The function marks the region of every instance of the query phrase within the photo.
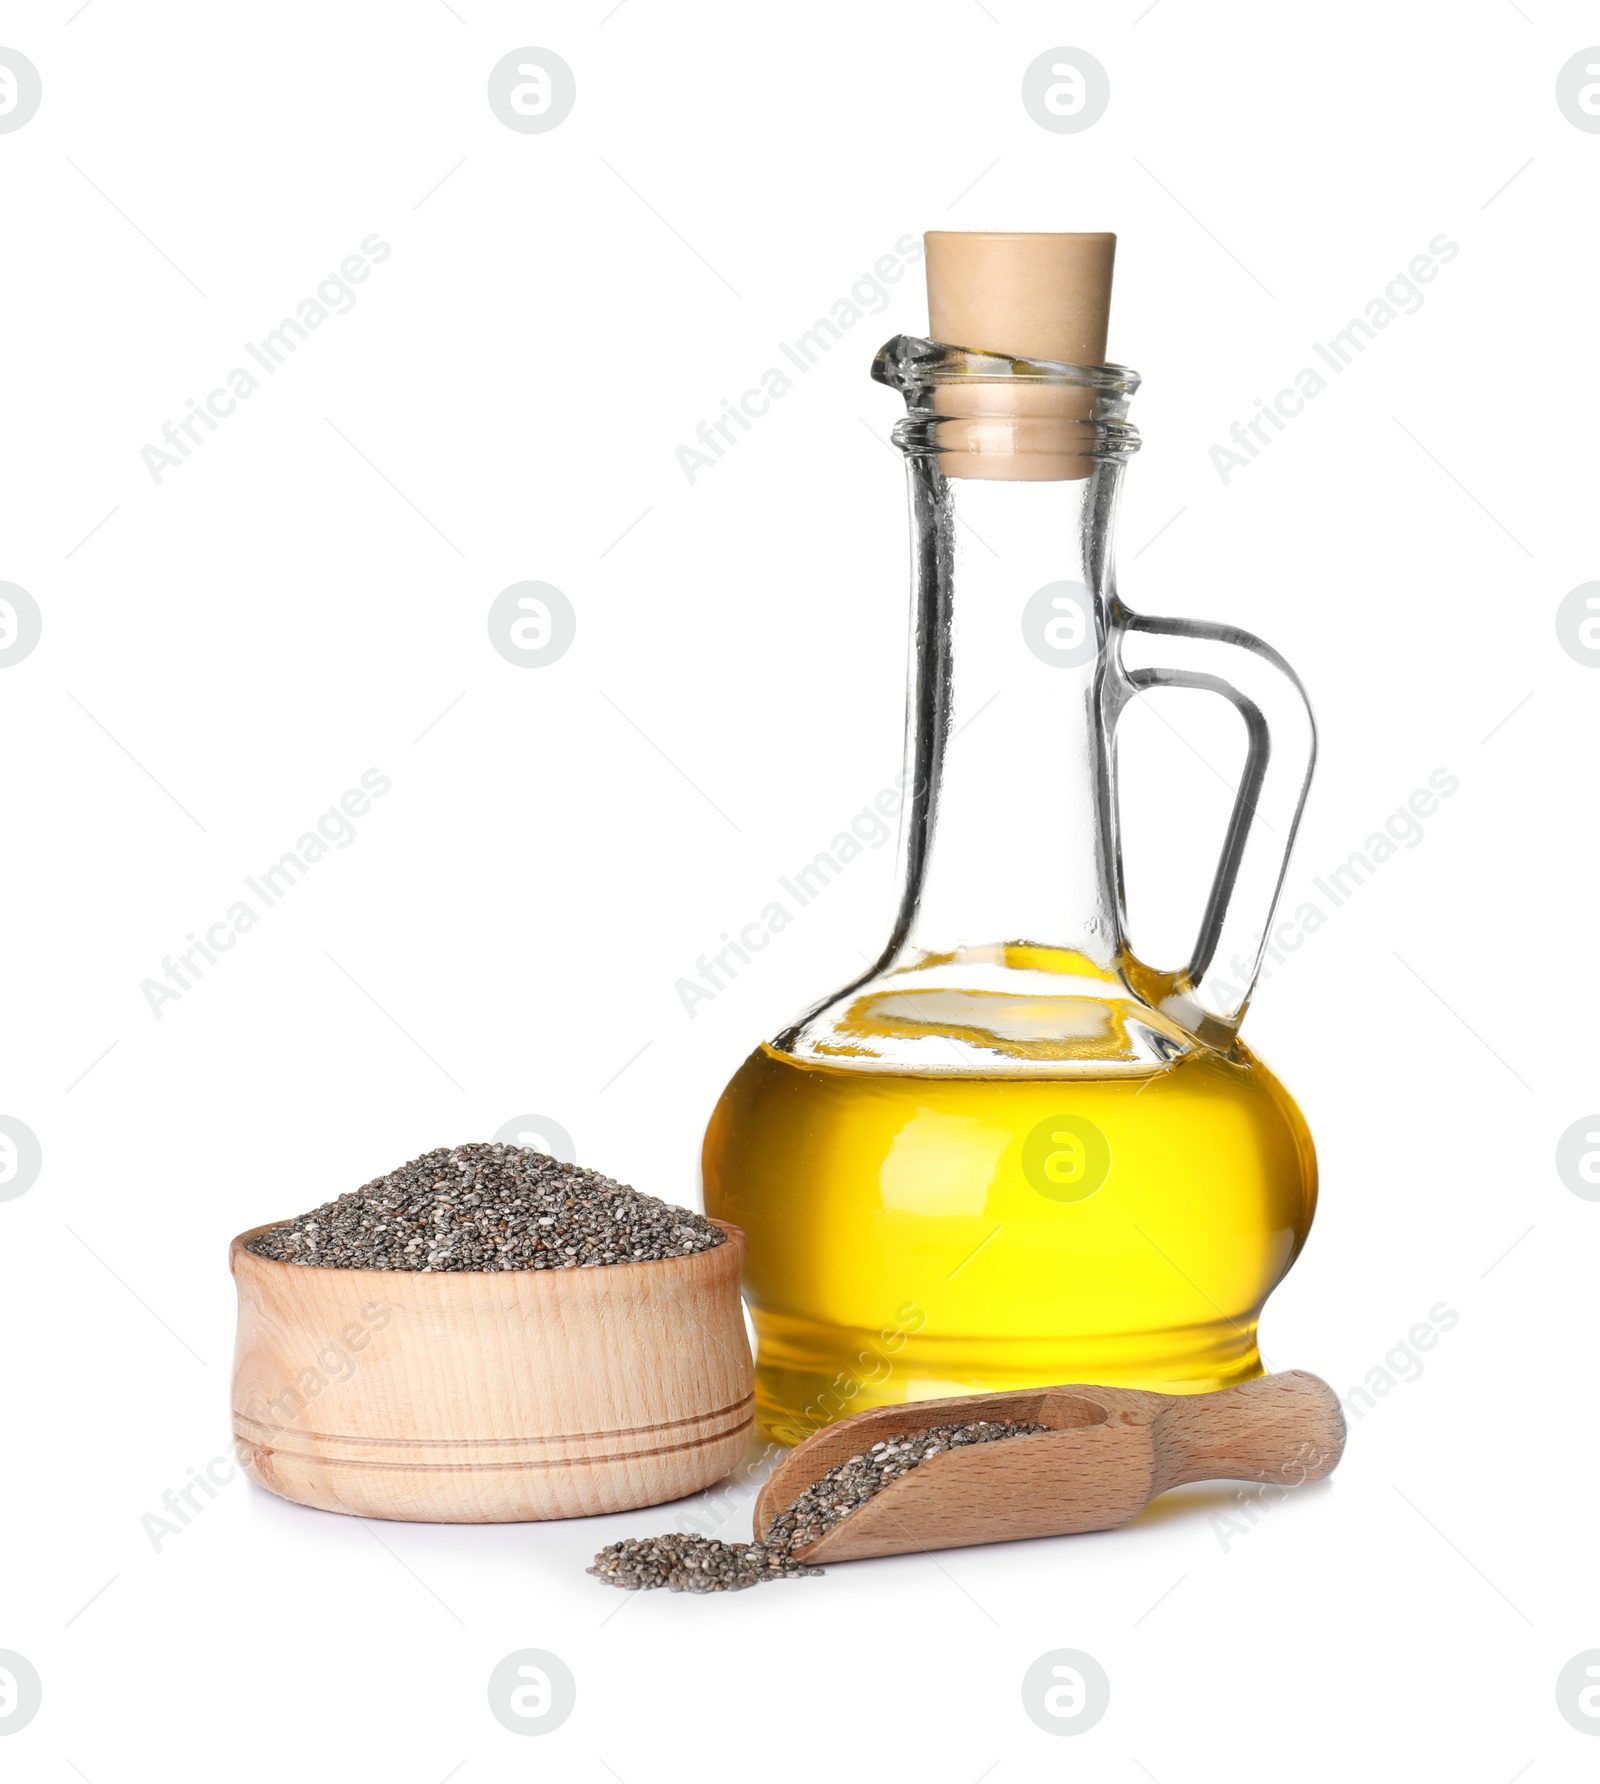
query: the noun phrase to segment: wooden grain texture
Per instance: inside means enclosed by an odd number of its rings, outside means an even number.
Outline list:
[[[589,1515],[661,1503],[701,1489],[728,1473],[743,1452],[753,1417],[753,1366],[742,1317],[739,1284],[746,1248],[743,1231],[720,1221],[726,1243],[684,1258],[574,1270],[424,1273],[330,1269],[267,1260],[244,1249],[262,1227],[236,1237],[229,1256],[240,1302],[231,1405],[242,1465],[262,1486],[305,1505],[367,1517],[440,1522],[509,1522]]]
[[[1002,1420],[1049,1425],[1049,1432],[946,1452],[911,1469],[797,1555],[818,1563],[1111,1528],[1131,1521],[1156,1496],[1182,1483],[1212,1479],[1270,1482],[1289,1487],[1323,1478],[1338,1464],[1345,1440],[1345,1421],[1336,1395],[1319,1377],[1297,1371],[1260,1378],[1210,1395],[1182,1396],[1080,1385],[888,1406],[838,1422],[798,1446],[769,1477],[756,1504],[755,1534],[764,1538],[773,1517],[823,1474],[887,1436],[946,1424]]]

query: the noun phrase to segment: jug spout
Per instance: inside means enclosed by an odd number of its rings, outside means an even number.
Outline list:
[[[873,360],[872,376],[904,397],[908,414],[895,430],[896,443],[909,453],[933,453],[945,477],[989,481],[1080,481],[1091,476],[1097,463],[1125,460],[1139,448],[1138,432],[1126,422],[1127,404],[1141,381],[1131,368],[1019,357],[902,334],[888,341]]]

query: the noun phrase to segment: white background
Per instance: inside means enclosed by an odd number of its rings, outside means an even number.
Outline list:
[[[1600,144],[1557,110],[1556,71],[1600,35],[1593,9],[1549,0],[1329,7],[953,0],[832,8],[441,0],[258,8],[57,0],[0,12],[0,35],[42,71],[38,116],[0,141],[5,366],[0,573],[38,601],[44,640],[0,679],[4,933],[0,1108],[40,1136],[43,1173],[1,1211],[5,1398],[0,1642],[39,1668],[45,1708],[2,1752],[18,1781],[150,1777],[643,1780],[880,1766],[928,1780],[1337,1778],[1578,1779],[1600,1756],[1556,1711],[1556,1672],[1600,1638],[1592,1528],[1593,1271],[1600,1209],[1562,1186],[1556,1140],[1596,1106],[1592,929],[1595,673],[1560,649],[1555,607],[1592,576],[1594,175]],[[1320,1146],[1324,1199],[1308,1250],[1265,1314],[1267,1355],[1349,1389],[1386,1366],[1403,1378],[1355,1426],[1342,1470],[1223,1543],[1228,1490],[1196,1490],[1117,1534],[840,1567],[824,1579],[712,1600],[611,1594],[582,1570],[601,1543],[673,1526],[687,1507],[543,1527],[374,1527],[293,1507],[237,1480],[157,1553],[140,1520],[227,1445],[231,1233],[311,1206],[413,1155],[535,1111],[569,1130],[579,1157],[657,1194],[693,1201],[704,1118],[741,1057],[881,942],[893,896],[893,848],[871,852],[691,1022],[674,985],[898,771],[906,606],[901,471],[883,442],[898,404],[866,376],[881,340],[926,325],[919,268],[693,486],[673,454],[905,234],[977,227],[1115,229],[1121,237],[1110,352],[1146,375],[1121,524],[1123,593],[1135,608],[1234,621],[1267,636],[1304,673],[1323,752],[1288,886],[1291,907],[1442,767],[1461,788],[1260,990],[1246,1033],[1300,1099]],[[1182,950],[1224,814],[1236,741],[1202,695],[1126,720],[1138,933]],[[329,857],[158,1020],[139,986],[373,766],[394,785]],[[1207,453],[1443,231],[1460,256],[1250,467],[1224,484]],[[140,452],[374,231],[393,253],[298,353],[158,485]],[[558,1652],[579,1681],[572,1720],[536,1743],[506,1733],[485,1706],[490,1667],[524,1646]],[[575,647],[548,669],[513,668],[489,647],[488,603],[524,578],[556,583],[578,614]],[[1110,1713],[1069,1744],[1024,1717],[1022,1671],[1059,1646],[1091,1652],[1111,1677]],[[576,108],[549,134],[510,131],[485,102],[490,66],[525,44],[556,50],[577,74]],[[1059,45],[1088,49],[1110,72],[1110,108],[1080,135],[1044,131],[1020,103],[1022,70]],[[1391,1349],[1441,1301],[1460,1317],[1416,1369]]]

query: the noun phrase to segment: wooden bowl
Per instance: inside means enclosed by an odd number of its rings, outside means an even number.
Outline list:
[[[681,1258],[571,1270],[430,1273],[305,1267],[263,1258],[244,1249],[265,1227],[238,1235],[229,1252],[240,1304],[233,1381],[233,1427],[241,1464],[260,1485],[303,1505],[367,1517],[436,1522],[528,1521],[606,1513],[660,1503],[700,1490],[728,1473],[744,1451],[753,1416],[753,1367],[739,1301],[746,1237],[736,1226],[716,1221],[728,1238],[721,1246]]]

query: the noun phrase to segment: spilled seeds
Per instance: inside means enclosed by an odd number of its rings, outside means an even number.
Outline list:
[[[667,1589],[677,1592],[701,1593],[739,1590],[771,1580],[821,1573],[822,1569],[803,1565],[778,1548],[762,1543],[726,1542],[697,1535],[675,1533],[657,1537],[620,1541],[599,1552],[588,1572],[615,1586],[630,1590]]]
[[[892,1482],[933,1457],[957,1448],[1047,1432],[1051,1427],[1031,1423],[979,1421],[890,1436],[828,1471],[774,1518],[764,1541],[738,1544],[684,1533],[620,1541],[600,1551],[588,1571],[607,1583],[628,1590],[653,1589],[698,1593],[741,1590],[771,1580],[819,1574],[824,1570],[796,1559],[796,1552],[814,1542]]]
[[[593,1171],[522,1147],[479,1143],[432,1151],[300,1217],[269,1227],[248,1244],[251,1253],[295,1265],[422,1272],[576,1269],[682,1257],[721,1245],[725,1234],[703,1216],[651,1197]]]

